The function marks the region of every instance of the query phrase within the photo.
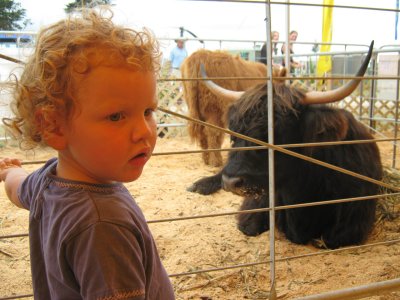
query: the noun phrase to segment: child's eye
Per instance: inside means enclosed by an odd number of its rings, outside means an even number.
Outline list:
[[[122,118],[123,120],[123,116],[122,113],[116,113],[109,115],[108,118],[110,121],[116,122],[121,120]]]
[[[154,114],[155,110],[153,109],[146,109],[144,115],[147,116],[152,116]]]

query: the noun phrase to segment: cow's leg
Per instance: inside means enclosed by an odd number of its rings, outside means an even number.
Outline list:
[[[205,133],[207,137],[207,142],[210,150],[211,149],[220,149],[222,145],[224,136],[224,133],[214,129],[209,128],[205,128]],[[208,155],[209,157],[208,164],[215,167],[219,167],[222,166],[223,162],[221,152],[217,151],[215,152],[209,152]]]
[[[207,133],[205,128],[202,128],[199,133],[199,142],[201,149],[205,150],[209,149],[208,141],[207,136],[208,133]],[[211,165],[210,164],[209,152],[203,152],[202,155],[203,162],[207,165]]]
[[[326,247],[332,249],[344,246],[361,244],[367,239],[368,235],[372,229],[375,219],[376,203],[373,199],[368,201],[361,201],[345,203],[336,206],[336,213],[337,215],[335,224],[326,230],[322,235],[322,240]]]
[[[240,231],[249,236],[256,236],[264,232],[269,230],[269,213],[267,210],[266,212],[246,213],[242,213],[238,215],[238,227]],[[240,209],[241,211],[262,208],[267,208],[267,198],[266,194],[261,196],[253,196],[252,198],[248,197],[244,199]]]
[[[215,175],[207,177],[203,177],[203,178],[197,181],[187,188],[187,190],[191,192],[195,192],[204,195],[208,195],[216,192],[222,188],[222,172],[220,172]]]
[[[325,227],[326,229],[332,221],[332,215],[328,209],[332,209],[331,208],[320,206],[315,207],[301,208],[297,208],[287,209],[281,212],[285,215],[285,224],[281,224],[280,230],[282,230],[289,241],[298,244],[307,244],[314,239],[320,238]]]
[[[203,152],[202,155],[202,157],[204,164],[209,165],[210,165],[210,152]],[[202,149],[204,149],[203,147]]]

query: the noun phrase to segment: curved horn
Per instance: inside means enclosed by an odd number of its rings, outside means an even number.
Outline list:
[[[201,75],[203,79],[207,79],[203,81],[206,86],[215,96],[226,99],[226,100],[235,101],[239,99],[243,94],[245,92],[241,91],[234,91],[226,89],[214,83],[213,81],[209,80],[207,74],[206,74],[204,65],[201,62],[200,69]]]
[[[338,101],[343,99],[351,94],[359,84],[361,80],[360,78],[356,79],[353,79],[343,86],[331,91],[319,92],[321,91],[313,91],[306,93],[305,97],[303,100],[303,104],[315,104],[330,103]],[[368,66],[372,53],[374,42],[373,40],[370,45],[368,53],[363,63],[355,76],[359,77],[363,76]]]

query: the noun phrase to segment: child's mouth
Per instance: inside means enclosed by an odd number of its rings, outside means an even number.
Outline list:
[[[139,166],[144,166],[147,161],[149,156],[148,156],[146,152],[142,152],[131,158],[130,163],[131,164],[135,166],[141,167]]]

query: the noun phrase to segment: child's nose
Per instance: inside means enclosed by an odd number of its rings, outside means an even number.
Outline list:
[[[156,130],[155,125],[152,124],[155,122],[150,122],[147,120],[139,120],[141,121],[133,122],[132,129],[132,141],[134,142],[139,141],[139,140],[148,138],[154,135]]]

